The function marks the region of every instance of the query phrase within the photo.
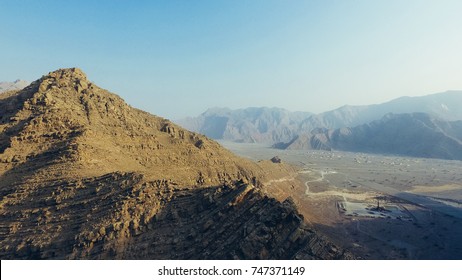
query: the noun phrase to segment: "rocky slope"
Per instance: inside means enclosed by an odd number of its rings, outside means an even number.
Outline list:
[[[262,107],[260,108],[251,108],[232,110],[225,108],[216,108],[208,110],[196,118],[188,118],[177,121],[178,123],[186,128],[206,135],[214,139],[219,139],[236,142],[242,142],[251,143],[255,142],[262,143],[272,143],[282,141],[288,141],[294,137],[300,122],[312,114],[303,112],[292,112],[278,108],[270,108]]]
[[[237,157],[204,136],[184,130],[167,120],[130,107],[123,100],[90,82],[81,70],[74,68],[55,71],[34,82],[23,90],[0,94],[0,190],[2,199],[0,206],[0,258],[5,259],[42,258],[51,259],[269,259],[351,258],[351,255],[329,242],[307,227],[302,217],[290,201],[280,202],[264,194],[264,183],[272,172],[254,163]]]
[[[25,88],[28,84],[29,86],[29,82],[23,80],[19,80],[19,79],[12,82],[0,82],[0,93],[7,92],[5,91],[19,90]]]
[[[316,149],[329,150],[334,149],[347,151],[407,155],[408,156],[462,160],[462,121],[445,121],[424,113],[414,113],[412,114],[388,114],[380,120],[371,123],[350,128],[344,128],[332,130],[324,129],[313,130],[312,133],[300,136],[285,144],[280,142],[274,147],[286,149]]]

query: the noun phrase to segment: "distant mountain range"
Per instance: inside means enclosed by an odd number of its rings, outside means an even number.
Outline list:
[[[209,109],[198,117],[182,119],[176,122],[188,129],[205,135],[214,139],[220,139],[238,142],[245,142],[250,143],[254,142],[265,143],[272,143],[291,140],[296,136],[300,123],[313,114],[306,112],[291,112],[287,110],[279,108],[269,108],[263,107],[259,108],[251,107],[251,108],[232,110],[228,108],[217,108]]]
[[[459,109],[462,105],[462,91],[449,91],[445,92],[419,97],[401,97],[385,103],[379,104],[360,106],[351,106],[347,105],[334,110],[311,116],[304,120],[300,124],[300,131],[310,131],[313,129],[322,127],[332,129],[355,126],[371,122],[379,119],[389,113],[398,114],[420,112],[427,113],[439,118],[450,121],[457,120],[462,120],[462,110]]]
[[[401,97],[382,104],[359,106],[344,106],[337,109],[319,114],[315,114],[300,112],[293,113],[279,108],[250,108],[237,110],[223,109],[211,109],[197,117],[180,120],[178,123],[186,128],[206,135],[212,138],[238,142],[256,142],[268,144],[278,148],[299,149],[321,149],[328,150],[333,149],[407,155],[423,157],[432,157],[450,159],[462,159],[460,142],[462,133],[462,127],[459,122],[462,118],[462,91],[449,91],[420,97]]]
[[[432,117],[431,115],[426,113],[394,114],[389,113],[380,120],[350,128],[328,129],[317,129],[308,134],[304,134],[296,137],[291,141],[287,143],[278,143],[273,147],[285,149],[308,149],[331,150],[339,150],[370,153],[395,154],[408,156],[462,160],[462,121],[446,121]]]
[[[29,86],[29,82],[23,80],[19,80],[19,79],[12,82],[0,82],[0,93],[1,93],[12,90],[19,90],[25,88],[28,84]]]

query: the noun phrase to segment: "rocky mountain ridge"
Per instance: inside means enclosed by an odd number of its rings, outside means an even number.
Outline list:
[[[187,131],[167,120],[130,107],[119,97],[95,85],[77,68],[53,71],[19,91],[10,91],[0,95],[0,188],[2,199],[0,205],[0,258],[5,259],[300,259],[342,259],[353,257],[309,228],[290,199],[280,202],[264,193],[264,182],[272,176],[271,165],[262,166],[236,156],[205,136]]]
[[[128,172],[141,171],[148,171],[154,179],[166,178],[180,182],[185,185],[195,184],[199,177],[188,177],[189,174],[201,174],[210,181],[203,182],[209,184],[217,184],[234,176],[253,177],[259,168],[249,162],[242,162],[229,152],[219,148],[218,144],[198,134],[188,132],[167,120],[130,107],[119,97],[104,90],[89,82],[79,69],[53,72],[32,84],[18,93],[3,94],[1,107],[2,113],[0,131],[3,137],[0,148],[2,161],[22,163],[29,159],[33,159],[44,152],[52,152],[57,149],[64,149],[62,161],[55,164],[56,168],[68,162],[79,162],[76,166],[81,174],[86,173],[98,176],[104,173],[120,171]],[[215,165],[224,173],[209,171]],[[172,172],[172,166],[186,172]],[[253,174],[242,174],[246,170],[253,170]],[[101,162],[95,155],[99,155],[106,160]],[[195,164],[197,160],[203,165]],[[166,149],[167,145],[173,149]]]

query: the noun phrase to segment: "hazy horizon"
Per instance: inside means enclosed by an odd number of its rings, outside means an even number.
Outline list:
[[[251,107],[277,107],[289,110],[319,113],[347,105],[361,105],[383,103],[402,96],[421,96],[445,91],[462,89],[462,52],[462,19],[458,14],[462,7],[461,1],[220,1],[141,1],[136,3],[105,1],[54,2],[50,1],[0,1],[0,35],[3,41],[0,47],[0,81],[11,81],[21,79],[32,81],[57,68],[79,67],[98,85],[119,95],[131,105],[158,115],[173,119],[198,115],[211,107],[228,107],[233,109]]]

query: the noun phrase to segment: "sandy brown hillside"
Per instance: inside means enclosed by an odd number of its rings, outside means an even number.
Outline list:
[[[186,131],[167,120],[130,107],[119,97],[92,84],[81,70],[74,68],[55,71],[43,77],[21,91],[4,93],[0,97],[0,191],[2,199],[0,205],[0,258],[54,258],[61,259],[76,258],[171,259],[212,258],[229,259],[346,258],[351,257],[307,227],[290,199],[282,203],[264,194],[262,183],[282,172],[267,163],[261,166],[239,158],[204,136]]]
[[[244,177],[251,178],[258,175],[261,170],[255,165],[237,158],[214,142],[201,135],[186,131],[167,120],[130,107],[121,98],[92,84],[81,70],[75,68],[55,71],[43,77],[15,95],[1,97],[0,109],[2,113],[0,128],[2,135],[0,148],[3,173],[14,166],[24,177],[24,170],[17,169],[21,163],[43,163],[42,157],[52,155],[56,160],[41,168],[43,176],[64,178],[78,176],[96,176],[116,171],[133,172],[141,172],[151,179],[169,179],[183,186],[202,184],[212,185]]]

